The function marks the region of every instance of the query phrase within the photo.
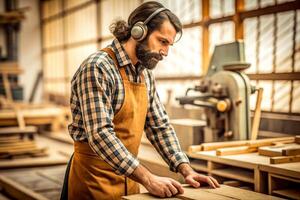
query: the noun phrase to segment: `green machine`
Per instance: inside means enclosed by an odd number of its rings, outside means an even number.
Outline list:
[[[250,95],[255,92],[254,87],[251,87],[249,78],[243,71],[251,66],[245,61],[244,44],[242,41],[234,41],[236,42],[216,46],[212,55],[207,73],[200,82],[200,84],[186,90],[186,96],[178,98],[180,104],[184,105],[188,104],[203,107],[205,112],[207,125],[204,130],[203,142],[210,142],[234,140],[242,140],[249,139],[251,130],[250,111]],[[195,91],[192,93],[198,95],[189,95],[189,91]]]

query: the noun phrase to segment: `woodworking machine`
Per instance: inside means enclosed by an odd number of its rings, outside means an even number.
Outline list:
[[[243,41],[237,41],[232,43],[219,45],[215,47],[214,52],[210,61],[209,67],[206,75],[200,80],[200,84],[195,86],[194,88],[188,88],[184,97],[176,98],[182,106],[188,104],[203,107],[205,112],[207,125],[204,129],[203,142],[209,142],[233,140],[242,140],[249,139],[250,135],[250,106],[249,108],[250,94],[255,93],[255,88],[250,85],[250,79],[242,72],[250,66],[250,64],[245,62],[244,45]],[[193,90],[193,95],[188,95],[192,92]]]

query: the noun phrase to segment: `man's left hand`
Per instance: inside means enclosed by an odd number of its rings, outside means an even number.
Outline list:
[[[185,178],[185,182],[191,185],[196,188],[200,187],[201,185],[201,183],[206,183],[212,187],[215,188],[221,187],[220,186],[217,180],[214,178],[210,176],[203,175],[196,172],[191,168],[189,164],[185,163],[183,163],[179,165],[178,170],[184,177]]]

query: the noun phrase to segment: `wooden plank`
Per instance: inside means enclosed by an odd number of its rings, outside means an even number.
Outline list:
[[[300,155],[300,144],[299,147],[295,147],[284,149],[282,150],[282,154],[283,156],[287,156]]]
[[[10,127],[0,128],[0,135],[5,135],[5,134],[9,135],[16,134],[18,135],[22,133],[24,134],[31,133],[37,133],[37,128],[34,126],[27,126],[23,129],[18,128],[20,127]]]
[[[254,113],[253,122],[251,133],[251,140],[256,140],[258,135],[260,121],[261,115],[261,105],[263,94],[263,88],[259,88],[257,92],[257,96],[256,105]]]
[[[0,149],[4,149],[2,150],[8,149],[12,149],[20,147],[29,147],[27,146],[31,147],[36,146],[35,142],[31,140],[25,141],[20,140],[17,142],[9,143],[5,143],[1,144]]]
[[[300,135],[296,135],[298,136],[295,136],[295,142],[299,144],[300,144]]]
[[[47,156],[46,150],[48,149],[46,148],[25,148],[27,149],[14,150],[10,150],[5,153],[1,153],[0,156],[1,159],[8,158],[10,158],[18,156],[29,156],[36,157]]]
[[[300,155],[296,155],[298,156],[287,156],[271,157],[270,160],[270,164],[274,164],[289,163],[296,162],[300,162]]]
[[[215,150],[221,148],[232,147],[245,146],[247,144],[247,140],[242,140],[244,141],[236,141],[220,142],[204,143],[201,145],[203,151],[208,151]]]
[[[11,102],[13,100],[11,90],[10,83],[8,79],[8,75],[6,74],[2,74],[4,88],[5,90],[5,94],[8,101]]]
[[[279,138],[275,138],[261,139],[252,141],[248,140],[236,141],[220,142],[206,143],[201,144],[201,149],[204,151],[217,150],[215,149],[229,147],[245,146],[249,145],[251,147],[270,146],[274,142],[286,142],[293,141],[296,139],[293,137],[281,137]]]
[[[293,143],[291,144],[285,144],[273,146],[269,146],[259,147],[258,151],[260,155],[272,157],[277,156],[284,156],[289,154],[294,155],[300,154],[299,152],[300,150],[300,145],[298,144]],[[298,148],[298,152],[297,150]]]
[[[199,152],[197,151],[202,151],[203,149],[202,145],[191,145],[190,147],[189,145],[188,152],[190,153]]]
[[[0,184],[4,191],[6,191],[8,194],[17,199],[28,200],[38,199],[39,200],[47,200],[44,197],[34,192],[30,189],[25,187],[18,183],[2,175],[0,175]]]
[[[257,148],[252,148],[248,146],[240,146],[238,147],[221,148],[220,148],[216,150],[216,155],[219,156],[231,155],[242,154],[256,152],[257,150]]]
[[[21,110],[17,107],[14,108],[14,109],[16,113],[18,125],[21,130],[25,129],[26,125],[25,124],[24,116],[22,110]]]
[[[207,187],[194,188],[190,187],[184,187],[184,194],[178,195],[174,197],[168,198],[166,199],[175,200],[181,199],[186,200],[225,200],[233,199],[254,200],[278,200],[282,198],[280,198],[271,196],[263,194],[232,187],[224,185],[221,185],[221,187],[216,189],[214,189]],[[160,198],[152,196],[147,193],[142,193],[144,194],[139,194],[126,196],[122,197],[122,199],[127,200],[138,200],[142,199],[149,200],[158,200],[162,198]]]
[[[225,197],[228,197],[234,199],[253,200],[277,200],[282,199],[277,197],[276,197],[259,193],[251,191],[241,189],[224,185],[221,185],[221,187],[216,189],[202,189],[204,190],[215,194],[219,194]]]

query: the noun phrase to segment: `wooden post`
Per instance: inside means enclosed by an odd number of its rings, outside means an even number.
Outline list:
[[[240,16],[240,12],[243,12],[244,10],[244,0],[235,0],[235,14],[233,18],[233,20],[235,24],[235,38],[236,40],[243,39],[244,39],[244,34],[243,21]]]
[[[202,28],[203,32],[202,37],[202,65],[203,73],[201,74],[205,75],[207,73],[209,62],[209,27],[208,23],[206,23],[209,19],[210,18],[209,13],[209,0],[202,0],[202,20],[205,22]]]
[[[258,133],[259,129],[261,113],[261,104],[263,93],[263,88],[259,88],[257,92],[258,92],[257,94],[257,98],[255,110],[254,115],[252,128],[251,133],[251,140],[256,140],[257,138]]]

